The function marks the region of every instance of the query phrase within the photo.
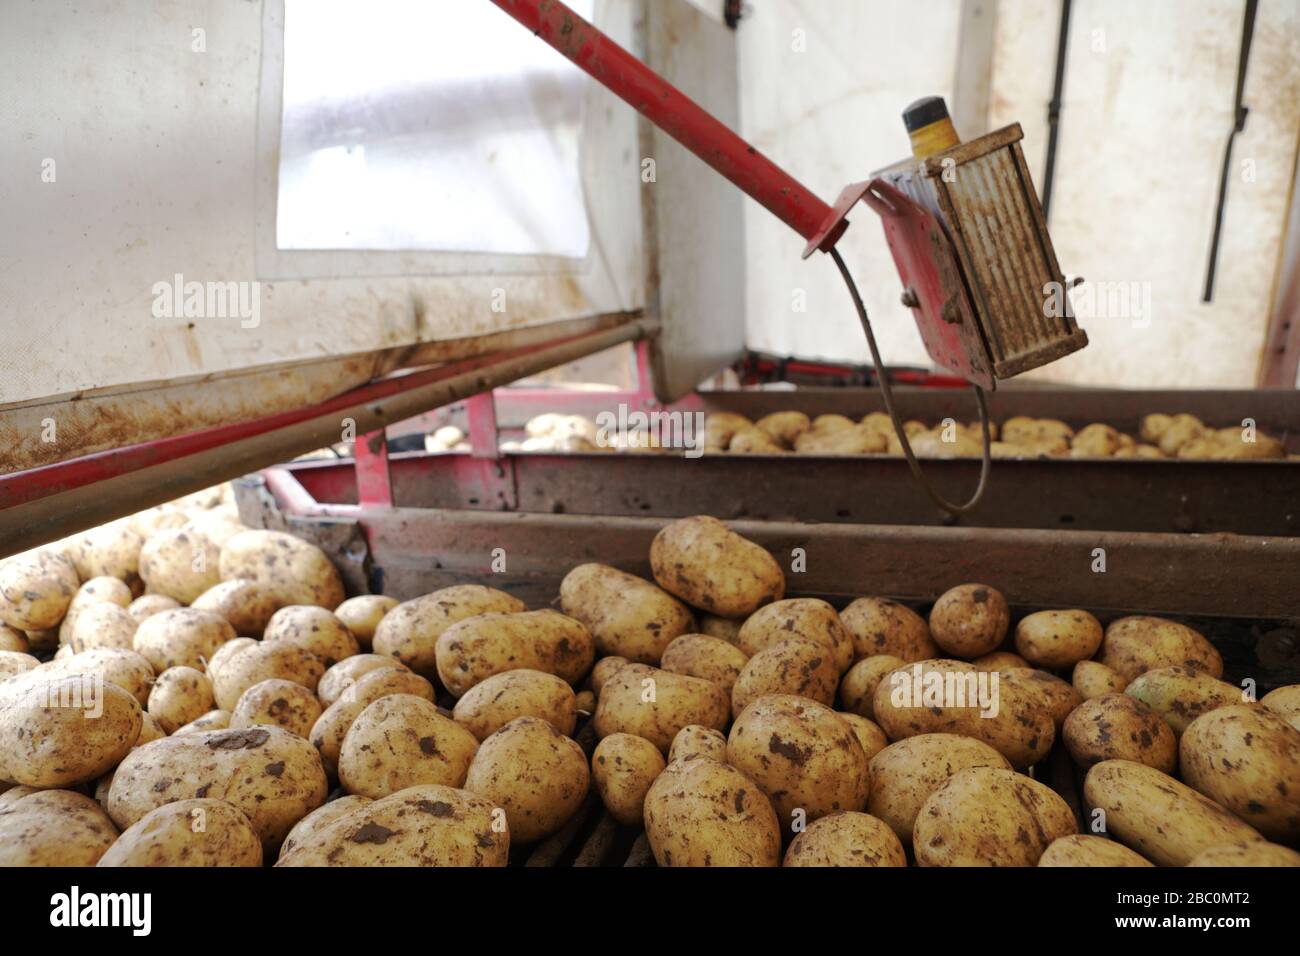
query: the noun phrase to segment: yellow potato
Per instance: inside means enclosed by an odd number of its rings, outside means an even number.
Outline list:
[[[241,694],[231,714],[229,726],[232,730],[265,725],[277,726],[305,739],[323,711],[320,703],[312,691],[300,684],[284,679],[269,679],[252,685]]]
[[[356,639],[333,613],[321,607],[305,605],[288,605],[277,610],[266,624],[263,640],[267,642],[283,641],[294,645],[318,657],[327,668],[361,651]]]
[[[267,586],[283,604],[310,604],[328,608],[336,607],[345,597],[341,580],[337,570],[320,548],[284,532],[261,530],[248,530],[235,535],[226,541],[220,551],[219,568],[221,580],[240,578]]]
[[[145,538],[125,521],[116,521],[88,530],[73,542],[68,553],[82,581],[104,576],[118,579],[137,594],[142,585],[139,574],[139,557]]]
[[[897,836],[884,822],[865,813],[842,811],[821,818],[813,822],[794,838],[784,858],[784,867],[905,867],[907,863],[905,851]]]
[[[1072,711],[1082,703],[1082,697],[1071,684],[1045,671],[1027,668],[1015,668],[1010,670],[999,672],[999,682],[1002,689],[1013,688],[1023,691],[1026,696],[1035,701],[1052,715],[1058,737],[1063,724]]]
[[[334,613],[344,625],[355,637],[363,650],[370,650],[376,629],[385,615],[399,604],[398,600],[388,596],[368,594],[351,598],[338,605]]]
[[[118,838],[118,830],[97,802],[82,794],[67,790],[40,790],[18,794],[0,808],[0,867],[93,867]]]
[[[39,630],[58,626],[80,584],[76,567],[66,556],[46,549],[0,561],[0,623],[26,631]]]
[[[1039,867],[1152,867],[1152,863],[1122,844],[1104,837],[1090,834],[1075,834],[1055,839],[1043,853],[1038,862]]]
[[[69,604],[62,620],[58,625],[58,639],[60,644],[70,644],[76,622],[83,610],[100,603],[110,603],[126,609],[132,602],[132,591],[124,582],[116,578],[101,576],[86,581],[80,585]]]
[[[781,832],[775,812],[761,789],[739,770],[706,756],[672,762],[656,779],[645,798],[644,817],[647,840],[657,864],[662,867],[714,866],[719,867],[778,867],[781,859]]]
[[[246,815],[231,804],[218,799],[189,799],[167,804],[150,811],[128,828],[98,861],[99,867],[260,867],[262,863],[262,845]]]
[[[888,441],[885,435],[870,427],[850,424],[846,427],[838,429],[806,432],[798,436],[794,442],[794,450],[800,454],[817,455],[852,455],[884,453],[887,449]]]
[[[1124,677],[1105,665],[1095,661],[1084,660],[1077,663],[1072,671],[1072,684],[1085,701],[1106,694],[1123,692],[1128,683]]]
[[[482,614],[456,623],[442,632],[437,641],[436,669],[443,685],[458,698],[478,683],[496,674],[519,668],[538,670],[553,674],[574,685],[592,668],[594,648],[590,632],[579,622],[551,609],[530,612]]]
[[[784,575],[774,558],[764,549],[730,530],[719,520],[705,515],[674,520],[660,530],[652,542],[650,558],[655,579],[659,586],[692,606],[721,617],[734,618],[746,617],[762,605],[782,598],[785,586]]]
[[[0,651],[26,654],[32,649],[25,632],[12,628],[7,625],[0,624]]]
[[[1260,840],[1219,845],[1203,850],[1186,865],[1194,867],[1300,867],[1300,853],[1280,845]]]
[[[616,733],[602,739],[592,754],[592,779],[604,805],[612,817],[624,826],[642,826],[645,797],[654,781],[666,766],[664,757],[656,746],[643,738],[625,733]]]
[[[874,694],[880,682],[887,674],[905,666],[905,661],[893,655],[880,654],[860,659],[844,676],[839,689],[839,700],[846,711],[874,720]]]
[[[111,602],[101,602],[86,607],[77,614],[67,642],[73,653],[99,648],[111,648],[132,649],[134,635],[138,626],[136,620],[123,608]]]
[[[929,620],[930,632],[936,644],[949,654],[964,658],[974,658],[990,653],[1001,645],[1009,627],[1009,611],[1005,599],[999,591],[986,585],[968,584],[955,587],[942,594],[932,608]]]
[[[683,727],[673,738],[668,757],[669,764],[678,760],[689,760],[703,756],[725,763],[726,759],[726,736],[719,730],[701,725],[695,724]]]
[[[1222,681],[1194,668],[1175,666],[1146,671],[1127,686],[1124,693],[1143,702],[1163,718],[1179,737],[1191,722],[1203,714],[1220,707],[1245,703],[1243,689]]]
[[[1084,427],[1074,437],[1071,444],[1071,453],[1073,457],[1105,458],[1113,456],[1121,446],[1121,437],[1119,432],[1111,426],[1099,423],[1094,423]]]
[[[240,649],[211,676],[216,703],[221,709],[233,711],[243,693],[256,684],[269,679],[280,679],[292,681],[314,691],[324,671],[323,663],[314,655],[288,642],[254,642],[251,646]]]
[[[685,726],[697,724],[719,730],[726,727],[729,715],[728,696],[718,685],[701,679],[669,672],[639,664],[628,664],[616,672],[602,687],[593,721],[597,736],[601,738],[616,733],[629,733],[647,739],[666,754],[676,734]]]
[[[665,649],[662,656],[661,666],[663,670],[708,680],[716,684],[729,694],[734,684],[748,660],[747,654],[739,648],[723,640],[700,634],[685,634],[674,639]]]
[[[577,812],[588,792],[590,777],[586,756],[579,745],[539,718],[524,716],[512,721],[483,741],[469,768],[465,789],[485,798],[505,811],[512,840],[521,843],[533,842],[557,831]]]
[[[1171,775],[1177,764],[1178,743],[1172,729],[1157,713],[1139,700],[1124,694],[1108,694],[1088,700],[1071,713],[1063,727],[1063,741],[1075,763],[1086,769],[1101,761],[1119,759],[1141,763]]]
[[[794,637],[769,645],[750,658],[731,690],[731,709],[733,716],[738,716],[751,701],[768,694],[784,694],[803,697],[830,707],[834,702],[839,674],[833,655],[825,644],[805,637]]]
[[[180,666],[166,669],[157,678],[149,692],[147,703],[148,713],[154,717],[166,734],[171,734],[179,728],[196,720],[216,707],[211,682],[207,675],[195,668]]]
[[[798,411],[774,412],[755,421],[755,427],[767,433],[772,439],[785,448],[791,448],[797,437],[811,428],[811,421],[807,415]]]
[[[328,772],[335,773],[341,748],[347,733],[353,723],[369,704],[391,694],[411,694],[432,702],[434,698],[434,688],[430,682],[411,671],[402,668],[376,670],[362,676],[325,710],[310,730],[309,739],[318,750]]]
[[[44,665],[42,670],[47,677],[66,677],[78,675],[88,675],[116,685],[129,693],[143,706],[147,701],[154,678],[153,668],[142,656],[131,650],[116,648],[95,648]]]
[[[180,604],[173,598],[159,594],[144,594],[130,602],[127,608],[128,613],[133,617],[138,624],[147,618],[162,611],[178,608]]]
[[[146,659],[158,673],[175,666],[186,666],[205,671],[207,663],[221,646],[237,636],[225,618],[212,612],[184,607],[152,615],[139,625],[133,636],[133,649]]]
[[[368,805],[374,802],[370,798],[358,795],[342,795],[334,798],[306,815],[293,826],[281,847],[279,855],[282,860],[298,845],[306,842],[330,824],[354,810]]]
[[[516,613],[525,611],[524,603],[501,591],[477,585],[458,585],[439,590],[400,604],[387,613],[376,628],[372,646],[375,653],[393,657],[423,676],[432,677],[436,672],[436,649],[438,640],[445,630],[462,620],[485,613]]]
[[[194,600],[190,606],[196,609],[212,611],[225,618],[238,635],[261,638],[273,614],[283,606],[282,598],[267,585],[240,578],[233,578],[217,584],[205,591]]]
[[[15,651],[3,650],[0,654],[0,682],[34,669],[40,665],[40,661],[32,655]]]
[[[978,767],[956,772],[928,798],[918,814],[913,835],[913,848],[919,866],[1035,866],[1053,840],[1076,833],[1078,826],[1070,806],[1052,789],[1022,774],[1000,768]]]
[[[1094,616],[1085,611],[1075,609],[1041,611],[1028,615],[1019,622],[1015,631],[1015,642],[1018,653],[1033,666],[1049,669],[1064,669],[1093,656],[1101,645],[1103,637],[1102,627]]]
[[[1300,731],[1300,683],[1277,688],[1260,699],[1261,705],[1286,719],[1294,727]]]
[[[139,554],[139,572],[149,592],[163,594],[188,605],[210,588],[220,583],[222,578],[219,568],[221,549],[203,535],[183,528],[156,532],[146,540]]]
[[[357,717],[345,736],[338,759],[338,778],[346,791],[377,799],[414,786],[436,784],[460,789],[465,783],[469,767],[479,747],[477,739],[458,723],[442,715],[432,702],[415,695],[395,694],[380,698],[367,706]]]
[[[347,689],[363,676],[375,670],[386,669],[406,669],[400,661],[385,655],[363,653],[348,657],[329,667],[319,681],[316,692],[322,707],[328,707],[339,699]]]
[[[744,621],[705,614],[700,616],[699,628],[701,633],[724,640],[732,644],[737,644],[740,629]]]
[[[1001,672],[1019,669],[1033,669],[1033,665],[1018,655],[1010,652],[1002,651],[997,651],[975,658],[971,662],[976,670],[994,672]]]
[[[849,725],[869,761],[889,744],[888,738],[879,726],[869,719],[853,713],[836,712],[839,717]]]
[[[577,700],[572,688],[567,682],[551,674],[527,669],[515,669],[495,675],[477,684],[458,700],[453,711],[454,720],[469,731],[479,742],[514,719],[521,716],[534,716],[547,721],[565,736],[571,736],[577,723]]]
[[[604,685],[614,673],[629,662],[624,658],[616,656],[603,657],[596,661],[590,675],[590,682],[593,692],[598,695]]]
[[[855,655],[854,643],[833,607],[825,601],[814,599],[785,599],[765,606],[753,613],[740,628],[737,645],[745,654],[751,656],[779,641],[794,637],[804,637],[824,644],[832,654],[838,673],[843,674],[852,665]]]
[[[789,450],[770,435],[766,430],[751,426],[738,429],[732,436],[726,449],[731,453],[770,454],[780,454]]]
[[[728,736],[726,761],[756,782],[770,800],[783,825],[795,827],[837,811],[859,811],[865,806],[869,791],[868,759],[850,726],[828,707],[803,698],[786,695],[766,695],[755,700],[739,714]]]
[[[1212,644],[1196,631],[1182,624],[1152,616],[1128,616],[1114,621],[1107,627],[1098,660],[1131,682],[1147,670],[1171,666],[1184,666],[1200,670],[1217,678],[1222,676],[1223,669],[1222,658]]]
[[[665,649],[678,636],[693,632],[696,623],[689,609],[653,583],[606,565],[590,563],[577,566],[565,576],[560,587],[561,608],[565,614],[581,622],[590,631],[598,656],[620,656],[631,661],[648,664],[659,664]]]

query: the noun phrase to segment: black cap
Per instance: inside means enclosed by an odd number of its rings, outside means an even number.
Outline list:
[[[902,116],[905,126],[909,133],[930,125],[941,120],[949,118],[949,114],[944,99],[939,96],[928,96],[917,100],[904,109]]]

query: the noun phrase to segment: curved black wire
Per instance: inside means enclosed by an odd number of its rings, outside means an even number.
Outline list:
[[[991,467],[991,441],[988,411],[984,390],[977,385],[973,385],[979,411],[983,440],[983,457],[979,481],[973,496],[963,504],[953,504],[939,495],[923,474],[920,465],[911,448],[909,440],[894,406],[892,394],[865,306],[852,277],[837,249],[832,246],[830,253],[847,285],[866,336],[886,408],[913,476],[936,505],[951,514],[958,515],[968,512],[978,504],[985,491]]]

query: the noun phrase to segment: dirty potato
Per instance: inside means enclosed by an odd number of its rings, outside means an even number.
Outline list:
[[[778,563],[765,549],[733,532],[717,519],[706,515],[674,520],[660,530],[652,542],[650,558],[655,579],[660,587],[694,607],[715,615],[728,618],[746,617],[762,605],[782,598],[785,586],[784,576]]]
[[[749,659],[733,687],[731,695],[731,709],[733,716],[738,716],[750,702],[767,694],[788,694],[807,698],[827,706],[833,705],[840,673],[830,650],[824,643],[801,637],[793,637],[767,646]]]
[[[45,549],[0,561],[0,622],[26,632],[56,627],[63,618],[80,584],[78,573],[72,561],[61,554]]]
[[[432,784],[460,788],[464,785],[470,764],[479,746],[477,739],[458,723],[442,715],[432,702],[416,695],[396,694],[383,697],[368,705],[357,717],[344,738],[338,761],[339,781],[347,792],[378,799],[413,786]]]
[[[786,599],[764,606],[748,618],[740,629],[736,645],[750,657],[772,644],[791,637],[803,637],[823,643],[830,651],[840,674],[846,672],[853,663],[855,652],[853,641],[833,607],[825,601],[814,599]]]
[[[435,694],[432,684],[424,678],[405,668],[376,670],[362,676],[323,712],[311,729],[309,739],[320,753],[326,769],[332,774],[336,771],[340,751],[347,733],[355,720],[368,705],[390,694],[411,694],[433,702]]]
[[[1141,763],[1171,775],[1177,763],[1178,743],[1172,729],[1156,712],[1136,698],[1123,694],[1110,694],[1091,699],[1080,705],[1065,721],[1062,735],[1065,745],[1075,763],[1086,769],[1102,761],[1118,759]]]
[[[590,632],[578,621],[552,610],[482,614],[456,623],[442,632],[437,641],[436,670],[444,686],[455,696],[460,697],[478,683],[495,674],[519,668],[538,670],[554,674],[572,685],[577,683],[591,668],[594,658],[594,647]]]
[[[767,433],[773,440],[786,449],[792,448],[796,439],[811,428],[811,421],[805,413],[797,411],[784,411],[769,414],[755,421],[755,427]]]
[[[233,711],[243,693],[256,684],[269,679],[280,679],[292,681],[314,691],[325,669],[323,663],[314,655],[288,642],[251,642],[250,646],[242,647],[222,663],[220,668],[211,676],[216,703],[221,709]]]
[[[16,651],[2,650],[0,654],[0,682],[10,678],[34,669],[40,665],[40,661],[32,655]]]
[[[616,671],[630,662],[625,658],[614,656],[601,658],[594,664],[590,674],[590,682],[593,692],[598,695],[604,685]]]
[[[965,658],[974,658],[992,652],[1001,645],[1009,627],[1009,610],[1002,594],[994,588],[980,584],[966,584],[949,589],[936,601],[930,613],[929,624],[931,636],[941,649],[954,656]]]
[[[836,711],[836,714],[849,725],[869,761],[889,744],[888,738],[880,727],[871,720],[856,714]]]
[[[592,755],[592,779],[605,807],[612,817],[625,826],[641,827],[643,821],[644,802],[646,795],[654,781],[666,766],[664,757],[656,746],[643,738],[625,733],[617,733],[606,737],[599,742]]]
[[[182,800],[159,807],[147,813],[127,829],[98,861],[99,867],[261,867],[263,854],[261,842],[244,812],[223,800],[206,798]]]
[[[844,710],[874,720],[874,694],[881,680],[888,674],[905,666],[905,661],[893,655],[880,654],[859,659],[844,676],[839,689],[839,698]]]
[[[157,594],[144,594],[130,602],[126,610],[138,624],[154,614],[180,607],[179,602],[165,595]]]
[[[695,724],[681,728],[673,738],[668,757],[669,763],[679,760],[688,760],[703,756],[725,763],[726,759],[726,736],[719,730],[701,725]]]
[[[539,718],[524,716],[515,719],[487,738],[480,746],[469,767],[465,789],[488,800],[505,811],[512,840],[522,843],[532,842],[554,833],[579,809],[588,791],[590,776],[586,756],[579,745]]]
[[[693,632],[696,623],[691,611],[675,598],[651,582],[603,564],[588,563],[577,566],[565,576],[560,585],[561,610],[567,615],[581,622],[591,633],[597,654],[601,656],[620,656],[634,662],[658,665],[665,648],[678,636]]]
[[[231,716],[229,711],[214,709],[202,715],[195,720],[176,729],[170,736],[175,736],[204,731],[228,729]]]
[[[1039,867],[1152,867],[1152,863],[1122,844],[1104,837],[1091,834],[1075,834],[1055,839],[1043,853],[1038,862]]]
[[[236,637],[234,630],[224,618],[212,612],[183,607],[153,615],[140,624],[133,637],[133,649],[150,662],[158,674],[173,666],[186,666],[205,671],[207,663],[221,646]]]
[[[644,818],[647,840],[657,864],[662,867],[774,867],[780,864],[782,843],[780,825],[768,798],[754,782],[738,769],[704,755],[694,759],[674,761],[656,779],[645,798]]]
[[[666,754],[676,734],[685,726],[697,724],[719,730],[725,729],[729,716],[728,695],[717,685],[708,681],[639,664],[628,664],[616,672],[602,687],[593,721],[597,736],[601,738],[616,733],[629,733],[647,739]]]
[[[1212,644],[1195,630],[1179,623],[1152,616],[1130,616],[1115,620],[1107,627],[1098,660],[1131,682],[1147,670],[1171,666],[1184,666],[1203,671],[1217,678],[1222,677],[1223,667],[1222,658]]]
[[[1101,645],[1103,634],[1102,627],[1094,616],[1085,611],[1074,609],[1040,611],[1027,616],[1018,623],[1015,632],[1016,649],[1023,658],[1035,666],[1052,670],[1066,668],[1092,657]]]
[[[748,660],[747,654],[738,647],[720,639],[700,634],[685,634],[674,639],[664,650],[660,666],[663,670],[708,680],[716,684],[729,694]]]
[[[787,867],[905,867],[907,863],[905,851],[897,836],[883,821],[862,812],[840,811],[816,820],[794,838],[785,856],[783,865]]]
[[[453,625],[468,618],[487,613],[516,613],[525,611],[524,603],[504,592],[479,585],[455,585],[402,603],[385,614],[376,629],[372,644],[375,653],[393,657],[423,676],[432,677],[436,672],[437,642],[444,631]]]
[[[298,844],[303,843],[330,824],[354,810],[368,805],[374,802],[370,798],[358,795],[342,795],[334,798],[309,813],[293,826],[280,849],[280,859],[285,858]]]
[[[241,578],[233,578],[217,584],[205,591],[189,605],[196,609],[214,612],[225,618],[239,636],[261,638],[271,617],[284,604],[280,596],[267,585]]]
[[[1147,670],[1125,688],[1124,693],[1141,701],[1162,717],[1179,737],[1191,722],[1201,715],[1217,708],[1245,703],[1242,689],[1213,677],[1201,670],[1180,666]]]
[[[55,789],[21,793],[0,807],[0,867],[93,867],[118,838],[118,830],[98,803],[83,794],[67,790]]]
[[[241,694],[231,714],[229,726],[232,730],[264,725],[277,726],[305,739],[322,713],[321,704],[313,692],[301,684],[281,679],[269,679],[252,685]]]
[[[375,632],[384,616],[400,603],[395,599],[384,595],[367,594],[351,598],[342,602],[333,612],[357,640],[363,650],[368,651],[371,647]]]
[[[853,601],[839,615],[853,642],[856,659],[879,655],[895,656],[907,662],[939,657],[939,649],[932,639],[926,620],[905,605],[879,597],[863,597]]]
[[[1000,768],[978,767],[956,772],[928,798],[918,814],[913,835],[914,852],[919,866],[1035,866],[1052,841],[1077,832],[1075,816],[1067,803],[1051,788],[1022,774]]]
[[[348,657],[329,667],[319,681],[316,692],[322,707],[328,707],[339,699],[347,689],[363,676],[375,670],[386,669],[407,669],[400,661],[386,655],[363,653]]]
[[[139,553],[139,572],[149,593],[165,594],[186,606],[221,581],[219,566],[221,549],[203,535],[183,528],[156,532],[145,541]]]
[[[1067,717],[1083,702],[1081,696],[1070,683],[1043,670],[1028,668],[1017,668],[999,672],[999,690],[1009,687],[1020,689],[1029,698],[1034,700],[1051,714],[1058,736]]]
[[[700,615],[699,626],[700,632],[709,636],[718,638],[732,644],[737,644],[739,631],[745,621],[741,620],[720,617],[708,614]]]
[[[148,713],[154,717],[166,734],[171,734],[184,725],[196,720],[215,708],[215,701],[211,682],[206,674],[194,668],[180,666],[166,669],[158,676],[149,692],[147,703]]]
[[[572,687],[560,678],[544,672],[526,669],[515,669],[495,675],[477,684],[458,700],[453,711],[453,718],[480,742],[512,720],[521,716],[533,716],[546,720],[564,735],[572,736],[577,720],[577,700]]]
[[[99,602],[81,610],[76,617],[67,642],[74,654],[97,648],[111,648],[132,649],[134,636],[138,626],[136,620],[123,608],[111,602]]]
[[[786,695],[766,695],[750,703],[737,718],[728,736],[727,761],[759,785],[771,801],[779,819],[786,827],[817,819],[837,811],[859,811],[865,806],[869,792],[868,759],[849,725],[829,708],[807,699]]]
[[[1085,660],[1077,662],[1072,672],[1072,685],[1085,701],[1105,694],[1120,693],[1124,691],[1128,683],[1123,676],[1105,665],[1095,661]]]
[[[316,656],[328,669],[338,662],[361,652],[356,639],[333,613],[321,607],[306,605],[288,605],[277,610],[266,624],[263,640],[267,642],[283,641],[294,645]]]
[[[282,604],[310,604],[328,608],[336,607],[345,597],[340,574],[321,549],[290,534],[265,530],[248,530],[235,535],[226,541],[220,551],[219,568],[221,581],[240,578],[267,586]]]
[[[1193,867],[1300,867],[1300,853],[1281,845],[1261,840],[1219,845],[1203,850],[1186,865]]]
[[[996,651],[973,659],[971,663],[976,670],[992,672],[999,672],[1020,669],[1033,669],[1033,665],[1018,655],[1010,652],[1002,651]]]

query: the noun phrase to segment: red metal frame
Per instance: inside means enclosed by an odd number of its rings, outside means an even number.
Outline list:
[[[385,430],[379,429],[360,437],[354,444],[354,459],[359,503],[364,507],[393,507],[393,499]]]
[[[829,233],[821,229],[832,209],[812,192],[667,81],[558,0],[492,0],[495,4],[650,120],[806,239],[822,232],[824,250],[832,247],[844,230],[848,222],[840,220]]]

